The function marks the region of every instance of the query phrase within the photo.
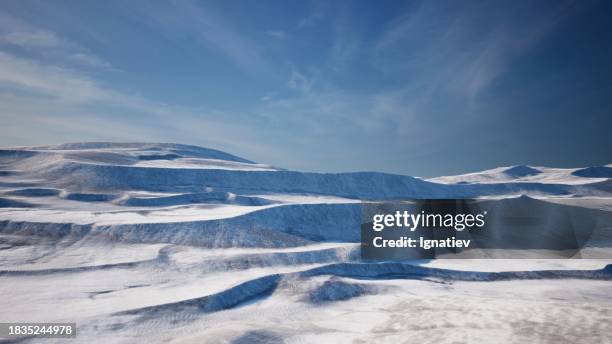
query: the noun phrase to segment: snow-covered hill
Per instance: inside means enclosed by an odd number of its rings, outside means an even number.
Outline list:
[[[528,183],[559,184],[570,185],[580,185],[598,183],[608,181],[612,176],[612,165],[594,167],[563,169],[565,168],[534,167],[525,165],[515,165],[517,166],[502,167],[484,171],[454,176],[446,176],[427,179],[431,182],[449,184],[466,183],[498,183],[505,182]]]
[[[2,294],[0,322],[29,321],[55,321],[78,322],[80,341],[122,342],[180,340],[196,342],[211,338],[252,342],[371,340],[384,329],[392,342],[401,341],[401,319],[411,307],[422,317],[441,318],[450,307],[463,314],[478,310],[455,330],[467,334],[474,322],[490,330],[515,319],[521,310],[513,305],[536,295],[545,298],[546,304],[531,304],[544,313],[564,306],[563,325],[580,324],[581,331],[596,331],[612,308],[608,293],[612,272],[609,260],[492,260],[480,263],[476,260],[420,260],[382,263],[361,261],[359,247],[361,203],[373,200],[447,198],[477,198],[483,206],[512,207],[522,216],[532,212],[569,214],[599,231],[585,234],[563,218],[549,218],[555,228],[571,227],[577,237],[611,243],[612,165],[572,169],[521,166],[505,167],[466,175],[428,179],[374,172],[340,173],[303,173],[259,163],[216,150],[179,144],[141,143],[76,143],[51,146],[9,148],[0,150],[0,290]],[[557,236],[557,231],[533,231],[526,227],[500,226],[492,238],[510,249],[521,239],[536,243]],[[554,322],[544,321],[551,331],[559,331]],[[397,325],[383,323],[377,319],[396,319]],[[482,308],[483,299],[495,306]],[[483,320],[494,312],[496,320]],[[575,292],[566,291],[569,284]]]

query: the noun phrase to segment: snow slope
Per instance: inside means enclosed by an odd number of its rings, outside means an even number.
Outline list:
[[[454,176],[446,176],[427,179],[429,181],[437,183],[451,184],[464,183],[497,183],[504,182],[527,183],[560,184],[571,185],[581,185],[607,181],[612,177],[612,169],[611,165],[596,167],[562,169],[564,168],[535,167],[524,165],[515,165],[517,166],[501,167],[484,171]]]
[[[549,223],[598,249],[609,249],[612,242],[612,165],[572,169],[521,166],[505,167],[466,175],[428,179],[374,172],[340,173],[303,173],[259,163],[216,150],[180,144],[96,142],[0,149],[0,292],[1,322],[28,321],[78,322],[78,343],[186,342],[252,343],[377,341],[384,342],[413,341],[442,343],[460,341],[489,343],[493,341],[556,342],[560,334],[573,342],[603,342],[612,331],[611,259],[450,259],[371,262],[361,261],[359,247],[361,203],[375,199],[476,198],[482,207],[512,207],[518,216],[528,216],[530,212],[565,214],[579,223],[588,223],[589,232],[562,217],[550,217]],[[488,236],[509,251],[525,244],[559,239],[559,231],[538,231],[531,226],[506,224]],[[552,250],[550,258],[567,257]],[[517,252],[518,256],[529,257],[529,252]]]

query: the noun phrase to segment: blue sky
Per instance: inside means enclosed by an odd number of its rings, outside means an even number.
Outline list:
[[[373,170],[422,176],[454,174],[507,165],[526,164],[568,167],[611,163],[612,151],[612,36],[611,5],[605,1],[314,1],[207,1],[203,2],[77,1],[25,1],[9,0],[0,2],[0,140],[2,146],[47,144],[77,141],[156,141],[194,144],[220,149],[254,160],[293,169],[319,171]]]

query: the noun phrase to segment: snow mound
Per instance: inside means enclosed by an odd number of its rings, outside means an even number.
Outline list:
[[[174,303],[159,305],[126,311],[117,313],[117,315],[138,315],[145,318],[154,318],[163,316],[164,313],[208,313],[215,312],[236,307],[242,304],[271,295],[277,287],[281,279],[281,275],[275,274],[248,281],[231,288],[215,294]]]
[[[502,167],[484,171],[465,174],[461,175],[437,177],[428,179],[431,182],[447,184],[483,184],[506,183],[526,183],[569,185],[584,185],[607,180],[612,174],[607,170],[611,168],[607,166],[599,167],[591,167],[583,169],[572,169],[541,167],[535,167],[524,165],[518,165],[509,167]]]
[[[183,156],[216,159],[247,163],[253,163],[250,161],[218,150],[189,145],[170,143],[135,143],[88,142],[81,142],[77,143],[69,143],[56,145],[32,147],[35,150],[65,151],[101,150],[127,150],[140,151],[163,152],[173,152],[176,157]],[[163,153],[158,153],[158,155],[163,155]]]
[[[277,168],[264,164],[260,164],[217,150],[194,146],[176,144],[154,143],[73,143],[53,146],[25,147],[0,150],[0,166],[13,166],[16,173],[23,171],[27,172],[31,168],[43,169],[56,167],[58,165],[70,162],[98,165],[108,165],[174,168],[256,170],[277,170]]]

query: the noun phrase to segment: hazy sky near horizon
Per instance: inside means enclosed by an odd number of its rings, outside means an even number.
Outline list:
[[[316,171],[379,171],[425,176],[455,174],[508,165],[524,164],[566,167],[612,163],[612,4],[608,1],[139,1],[30,1],[4,0],[0,4],[0,146],[51,144],[78,141],[136,141],[189,143],[218,149],[250,159],[292,169]]]

